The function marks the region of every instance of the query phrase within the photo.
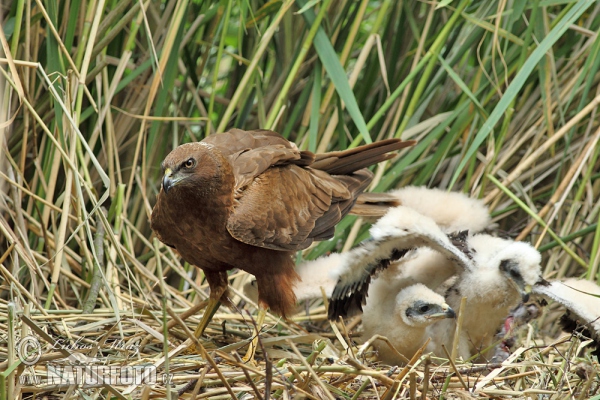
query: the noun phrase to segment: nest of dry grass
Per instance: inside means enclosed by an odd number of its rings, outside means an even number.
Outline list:
[[[190,341],[207,293],[202,274],[153,239],[148,220],[161,177],[160,162],[173,147],[231,127],[276,129],[303,149],[322,151],[345,149],[367,140],[394,137],[418,140],[418,144],[378,169],[374,191],[385,191],[408,184],[459,190],[485,201],[504,235],[533,243],[543,253],[544,278],[585,277],[598,282],[600,266],[600,133],[598,116],[600,101],[600,3],[592,0],[554,1],[349,1],[345,0],[223,1],[147,0],[37,2],[9,0],[0,7],[0,265],[0,398],[130,398],[200,397],[419,398],[479,397],[598,398],[598,363],[586,353],[585,338],[560,336],[555,306],[519,332],[512,357],[496,368],[417,356],[410,367],[391,368],[372,361],[369,351],[352,342],[361,326],[356,320],[335,328],[327,322],[322,301],[287,322],[271,317],[262,333],[256,366],[242,363],[232,353],[243,355],[252,331],[251,303],[235,291],[236,310],[221,308],[200,344]],[[48,369],[50,365],[150,366],[169,382],[135,386],[111,384],[92,388],[47,383]],[[301,255],[306,259],[349,248],[369,234],[362,221],[347,217],[338,226],[335,237]],[[27,366],[18,355],[22,343],[39,343],[40,360]],[[83,344],[75,357],[56,343]],[[231,287],[240,288],[247,275],[233,273]],[[26,360],[34,351],[35,347],[25,346]]]
[[[585,351],[589,342],[584,338],[553,332],[559,311],[553,306],[546,307],[543,317],[521,328],[516,334],[516,344],[507,360],[501,363],[475,364],[433,357],[418,352],[407,366],[390,366],[378,363],[372,349],[355,341],[360,326],[360,317],[335,326],[327,321],[323,301],[315,300],[287,322],[269,314],[260,335],[259,347],[254,362],[242,362],[252,334],[253,322],[250,300],[240,299],[234,312],[222,306],[201,340],[191,338],[205,302],[180,308],[165,307],[158,289],[144,297],[131,297],[127,300],[136,306],[130,311],[120,311],[118,318],[111,308],[99,308],[88,314],[69,308],[44,311],[15,303],[2,302],[0,309],[2,329],[18,350],[20,341],[35,338],[39,341],[41,358],[31,365],[20,364],[11,374],[16,378],[14,390],[24,398],[60,396],[64,398],[196,398],[227,399],[305,398],[316,399],[471,398],[571,398],[586,399],[595,396],[600,386],[597,377],[598,363]],[[242,273],[232,275],[233,293],[246,276]],[[11,355],[3,352],[0,370],[8,371]],[[136,371],[130,381],[119,375],[126,367]],[[85,293],[86,288],[79,284],[78,289]],[[18,352],[11,357],[17,358],[23,355]],[[99,376],[111,379],[104,383]]]

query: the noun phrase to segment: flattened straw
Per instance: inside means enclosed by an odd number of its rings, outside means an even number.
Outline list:
[[[147,386],[147,385],[143,387],[141,394],[141,399],[144,400],[149,400],[150,398],[151,390],[150,386]]]
[[[362,365],[355,360],[349,359],[348,362],[350,365],[355,366],[354,368],[343,366],[338,365],[328,366],[323,366],[315,367],[314,370],[322,373],[331,372],[338,373],[346,375],[359,375],[369,376],[373,377],[381,382],[388,387],[394,385],[394,380],[386,375]],[[295,367],[299,371],[308,371],[307,367],[301,366]]]
[[[300,386],[304,387],[305,385],[308,381],[308,379],[305,380],[299,372],[295,369],[293,365],[289,365],[287,368],[295,379],[299,382]]]
[[[453,358],[450,355],[444,344],[442,344],[442,347],[447,356],[450,363],[456,375],[459,379],[460,382],[467,392],[470,392],[469,388],[464,381],[455,363]]]
[[[592,363],[590,366],[592,370],[590,374],[588,374],[586,381],[581,390],[580,394],[577,399],[578,400],[582,400],[587,397],[586,396],[588,393],[592,383],[596,380],[595,379],[591,378],[596,376],[596,372],[595,365]]]
[[[360,358],[367,349],[377,340],[384,341],[397,357],[401,359],[403,363],[409,364],[410,360],[398,351],[393,345],[387,337],[377,334],[373,336],[360,347],[358,352],[356,355],[357,358]]]
[[[407,374],[412,370],[417,361],[421,356],[425,350],[431,339],[432,338],[428,338],[418,351],[417,350],[413,356],[412,356],[410,361],[398,375],[396,376],[395,381],[402,381]]]
[[[346,325],[346,327],[348,331],[352,331],[355,327],[361,323],[361,316],[355,316],[354,318],[350,319]]]
[[[30,328],[45,341],[53,346],[53,348],[57,348],[59,353],[64,357],[72,357],[72,353],[63,346],[62,346],[54,339],[39,327],[28,317],[23,315],[21,318],[22,322],[26,324]],[[128,400],[123,394],[111,385],[103,382],[102,387],[103,387],[112,393],[118,398],[122,400]],[[100,382],[102,380],[96,373],[93,369],[86,367],[85,371]]]
[[[365,379],[361,386],[359,388],[355,393],[351,399],[352,400],[357,400],[362,393],[367,387],[371,381],[367,379]]]
[[[421,396],[421,400],[425,400],[427,399],[427,395],[429,383],[431,359],[429,355],[425,357],[424,368],[422,386],[423,384]]]
[[[44,354],[39,358],[38,363],[42,363],[59,359],[65,358],[64,354],[58,351],[57,351],[49,353],[45,354]],[[0,365],[0,371],[5,371],[10,365],[7,361],[3,361]]]
[[[335,400],[335,399],[330,392],[326,385],[321,380],[314,370],[301,354],[295,345],[291,340],[286,340],[286,341],[296,355],[297,355],[301,362],[315,381],[324,391],[327,397],[331,400]]]
[[[208,364],[203,369],[200,376],[195,385],[194,389],[191,394],[190,399],[195,399],[198,395],[200,391],[205,378],[206,374],[209,370],[211,368]]]
[[[352,341],[349,336],[348,331],[344,322],[342,318],[340,318],[340,323],[342,327],[344,336],[346,343],[348,343],[348,346],[347,350],[349,350],[350,354],[353,358],[357,358],[356,357],[354,353],[354,349],[352,345],[351,346]]]
[[[462,297],[456,323],[456,327],[452,344],[452,352],[451,356],[452,360],[456,359],[458,352],[460,333],[462,330],[462,326],[464,318],[464,313],[467,297]]]
[[[215,371],[225,387],[234,400],[236,396],[231,387],[213,359],[206,351],[194,334],[174,311],[170,307],[165,305],[166,310],[167,312],[185,332],[186,334],[191,340],[197,350],[199,350],[202,356],[210,365]]]
[[[245,376],[247,381],[250,385],[255,393],[258,400],[263,400],[263,398],[251,377],[250,376],[246,368],[244,368],[245,366],[241,358],[237,352],[232,352],[231,354],[233,355]]]
[[[409,380],[409,396],[411,400],[416,400],[417,383],[416,382],[416,374],[414,371],[410,373]]]
[[[171,391],[172,389],[170,368],[169,345],[168,335],[169,333],[165,323],[163,323],[163,342],[164,368],[164,375],[166,379],[164,383],[166,391],[166,395],[167,399],[171,399]],[[162,299],[162,312],[163,322],[166,321],[166,317],[169,310],[166,298],[163,293]],[[159,266],[159,270],[162,274],[162,271]]]
[[[265,363],[265,400],[270,400],[270,394],[273,378],[273,368],[272,363],[265,348],[261,339],[260,334],[257,333],[258,344],[263,352]],[[254,320],[252,320],[253,323],[257,332],[260,332]]]
[[[345,351],[349,350],[350,346],[346,341],[339,330],[335,322],[333,321],[328,321],[334,333],[340,344],[341,344]],[[343,325],[343,321],[341,317],[340,316],[340,320]]]
[[[267,372],[262,369],[258,369],[248,364],[242,364],[236,366],[250,371],[254,374],[262,377],[267,378]],[[273,381],[282,386],[289,386],[289,382],[285,381],[286,380],[281,378],[274,378]],[[297,386],[293,388],[309,398],[316,398],[312,395]],[[219,350],[215,352],[225,359],[229,359],[230,355]],[[281,359],[278,364],[283,364],[287,359]],[[297,367],[300,369],[305,369],[302,367]],[[297,370],[295,374],[298,374]]]
[[[195,314],[200,310],[206,307],[208,301],[202,301],[202,302],[190,308],[181,314],[179,317],[182,320],[184,320],[191,316]],[[149,334],[140,342],[140,349],[144,349],[147,344],[154,336]],[[167,323],[167,329],[169,330],[173,327],[178,324],[177,320],[173,319]]]

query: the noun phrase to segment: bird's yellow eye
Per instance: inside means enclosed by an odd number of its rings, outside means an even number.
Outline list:
[[[191,159],[186,160],[183,165],[184,167],[190,169],[188,168],[193,168],[196,164],[196,162],[194,158],[189,158]]]

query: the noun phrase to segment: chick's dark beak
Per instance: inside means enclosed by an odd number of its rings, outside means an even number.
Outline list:
[[[522,302],[525,303],[529,301],[530,295],[532,291],[532,289],[531,285],[525,285],[523,289],[521,290]]]
[[[447,318],[451,318],[455,319],[456,318],[456,314],[454,310],[451,308],[449,308],[445,313],[447,317]]]
[[[165,170],[165,171],[162,182],[163,191],[167,194],[168,194],[169,190],[173,187],[174,183],[172,177],[172,172],[169,168]]]
[[[449,318],[456,318],[456,314],[454,310],[448,305],[444,303],[441,307],[441,311],[429,315],[429,319],[435,320]]]

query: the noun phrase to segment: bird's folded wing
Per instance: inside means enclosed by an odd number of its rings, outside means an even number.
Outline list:
[[[293,251],[306,248],[316,239],[322,239],[333,235],[333,228],[343,215],[342,209],[349,208],[343,205],[354,200],[347,184],[325,174],[321,176],[311,171],[292,164],[269,169],[251,181],[239,195],[234,210],[227,223],[228,232],[237,240],[255,246],[284,251]]]
[[[245,131],[237,129],[206,137],[202,142],[215,146],[228,159],[232,166],[235,179],[236,196],[258,176],[272,166],[290,164],[305,166],[311,164],[314,159],[314,154],[307,151],[300,151],[294,143],[290,142],[277,133],[269,130],[263,130]]]
[[[300,152],[295,144],[289,141],[279,134],[269,130],[253,130],[247,131],[233,128],[229,131],[209,136],[201,141],[214,146],[226,157],[244,150],[258,149],[273,146],[281,146],[299,153]]]
[[[273,166],[280,166],[288,164],[302,165],[305,160],[306,152],[301,152],[296,149],[292,149],[279,145],[273,145],[256,149],[247,149],[231,155],[228,159],[232,165],[235,179],[235,195],[236,197],[257,177]],[[310,157],[313,153],[308,153]]]
[[[458,269],[472,269],[471,260],[459,249],[455,247],[445,233],[438,227],[434,221],[408,208],[400,206],[391,210],[370,229],[371,238],[349,252],[345,253],[344,262],[340,263],[340,268],[332,273],[340,277],[333,292],[329,306],[329,319],[336,319],[340,316],[346,317],[362,311],[362,306],[365,302],[371,277],[379,271],[388,267],[390,263],[403,257],[409,250],[420,247],[429,247],[441,253],[454,263]]]

